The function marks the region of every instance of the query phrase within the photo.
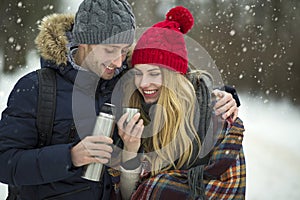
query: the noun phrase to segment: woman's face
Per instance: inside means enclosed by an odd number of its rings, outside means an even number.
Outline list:
[[[135,74],[135,85],[138,89],[138,90],[142,95],[144,99],[145,103],[148,103],[146,104],[157,102],[158,99],[160,95],[162,83],[162,73],[159,67],[154,65],[146,64],[138,64],[134,66]]]

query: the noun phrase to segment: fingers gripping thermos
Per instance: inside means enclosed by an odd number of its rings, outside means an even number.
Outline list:
[[[114,126],[115,117],[114,112],[115,106],[111,104],[105,103],[103,107],[102,107],[98,117],[97,117],[95,125],[93,132],[93,136],[98,135],[103,135],[108,137],[112,137],[113,130]],[[103,173],[103,168],[104,168],[103,164],[99,163],[93,163],[86,166],[85,167],[82,177],[83,178],[93,181],[100,181]]]

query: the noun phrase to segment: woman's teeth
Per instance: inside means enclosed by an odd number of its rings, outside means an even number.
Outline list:
[[[112,70],[115,68],[107,66],[106,67],[107,69]]]
[[[145,94],[152,94],[156,92],[155,90],[150,90],[152,91],[144,91]]]

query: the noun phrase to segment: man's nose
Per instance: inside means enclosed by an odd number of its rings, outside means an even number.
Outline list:
[[[119,56],[115,59],[112,61],[112,64],[118,68],[120,68],[122,65],[123,59],[121,54],[120,56]]]

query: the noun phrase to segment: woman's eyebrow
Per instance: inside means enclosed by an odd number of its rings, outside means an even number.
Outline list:
[[[161,70],[158,68],[155,68],[147,70],[148,72],[152,71]]]
[[[150,72],[158,70],[160,71],[160,69],[158,68],[153,68],[146,71],[149,72]],[[141,72],[143,71],[137,68],[134,68],[134,70]]]

